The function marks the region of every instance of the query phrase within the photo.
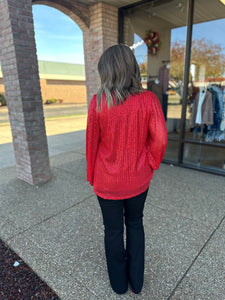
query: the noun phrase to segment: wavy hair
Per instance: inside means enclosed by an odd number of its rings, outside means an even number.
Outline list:
[[[118,44],[108,48],[102,55],[99,60],[98,67],[98,71],[100,76],[101,82],[100,88],[98,89],[97,96],[97,108],[99,111],[102,103],[103,94],[105,95],[108,108],[112,107],[114,103],[113,98],[115,99],[115,105],[121,104],[131,95],[140,94],[143,90],[141,83],[141,79],[139,66],[133,53],[131,49],[126,45],[122,44]]]

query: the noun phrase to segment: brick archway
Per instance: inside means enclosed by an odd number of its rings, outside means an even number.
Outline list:
[[[34,5],[37,4],[49,6],[57,9],[68,16],[69,17],[79,26],[82,31],[84,31],[88,30],[89,26],[89,9],[87,6],[75,4],[72,5],[67,2],[63,0],[55,0],[57,1],[49,0],[33,0],[32,2]]]
[[[69,16],[79,26],[83,33],[84,56],[85,62],[86,83],[87,95],[87,102],[89,103],[94,93],[96,93],[99,83],[99,76],[97,70],[97,63],[100,56],[105,49],[113,45],[118,43],[118,9],[110,5],[101,2],[91,5],[87,5],[80,3],[79,4],[73,0],[33,0],[32,3],[35,4],[46,5],[55,8]]]
[[[33,185],[37,185],[47,182],[51,177],[48,149],[43,110],[39,76],[35,42],[32,9],[32,2],[29,0],[0,0],[0,57],[10,122],[12,133],[14,150],[16,161],[17,173],[17,177]],[[118,43],[118,9],[110,5],[102,3],[96,3],[90,6],[83,4],[79,4],[74,0],[47,0],[33,0],[33,3],[44,4],[54,7],[63,12],[75,21],[83,31],[84,52],[86,76],[87,97],[88,103],[92,96],[97,90],[99,82],[97,67],[98,60],[103,51],[108,47]]]

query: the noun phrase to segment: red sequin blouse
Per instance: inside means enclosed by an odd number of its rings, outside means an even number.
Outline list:
[[[133,197],[145,191],[148,187],[154,172],[159,166],[163,158],[167,145],[167,131],[165,122],[159,100],[151,91],[145,91],[140,94],[130,97],[122,104],[109,108],[103,97],[103,106],[100,112],[96,110],[96,95],[94,95],[89,105],[86,135],[87,180],[94,186],[94,192],[102,198],[115,200]]]

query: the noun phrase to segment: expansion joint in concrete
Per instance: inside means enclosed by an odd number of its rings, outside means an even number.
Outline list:
[[[42,220],[39,222],[34,224],[22,231],[12,236],[6,240],[7,244],[11,239],[13,239],[17,236],[21,235],[25,233],[31,229],[32,229],[37,226],[55,217],[56,217],[61,214],[71,209],[72,208],[73,208],[86,201],[95,195],[92,194],[90,195],[89,195],[82,200],[76,203],[71,206],[70,206],[63,210]]]
[[[212,232],[209,237],[200,250],[188,268],[175,287],[167,299],[167,300],[171,300],[175,293],[177,289],[185,278],[190,270],[197,260],[198,258],[206,247],[208,243],[209,243],[212,238],[223,222],[224,220],[225,222],[225,216],[224,216],[213,231]]]

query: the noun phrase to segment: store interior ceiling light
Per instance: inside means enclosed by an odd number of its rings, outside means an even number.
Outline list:
[[[221,1],[225,6],[225,0],[220,0]]]

